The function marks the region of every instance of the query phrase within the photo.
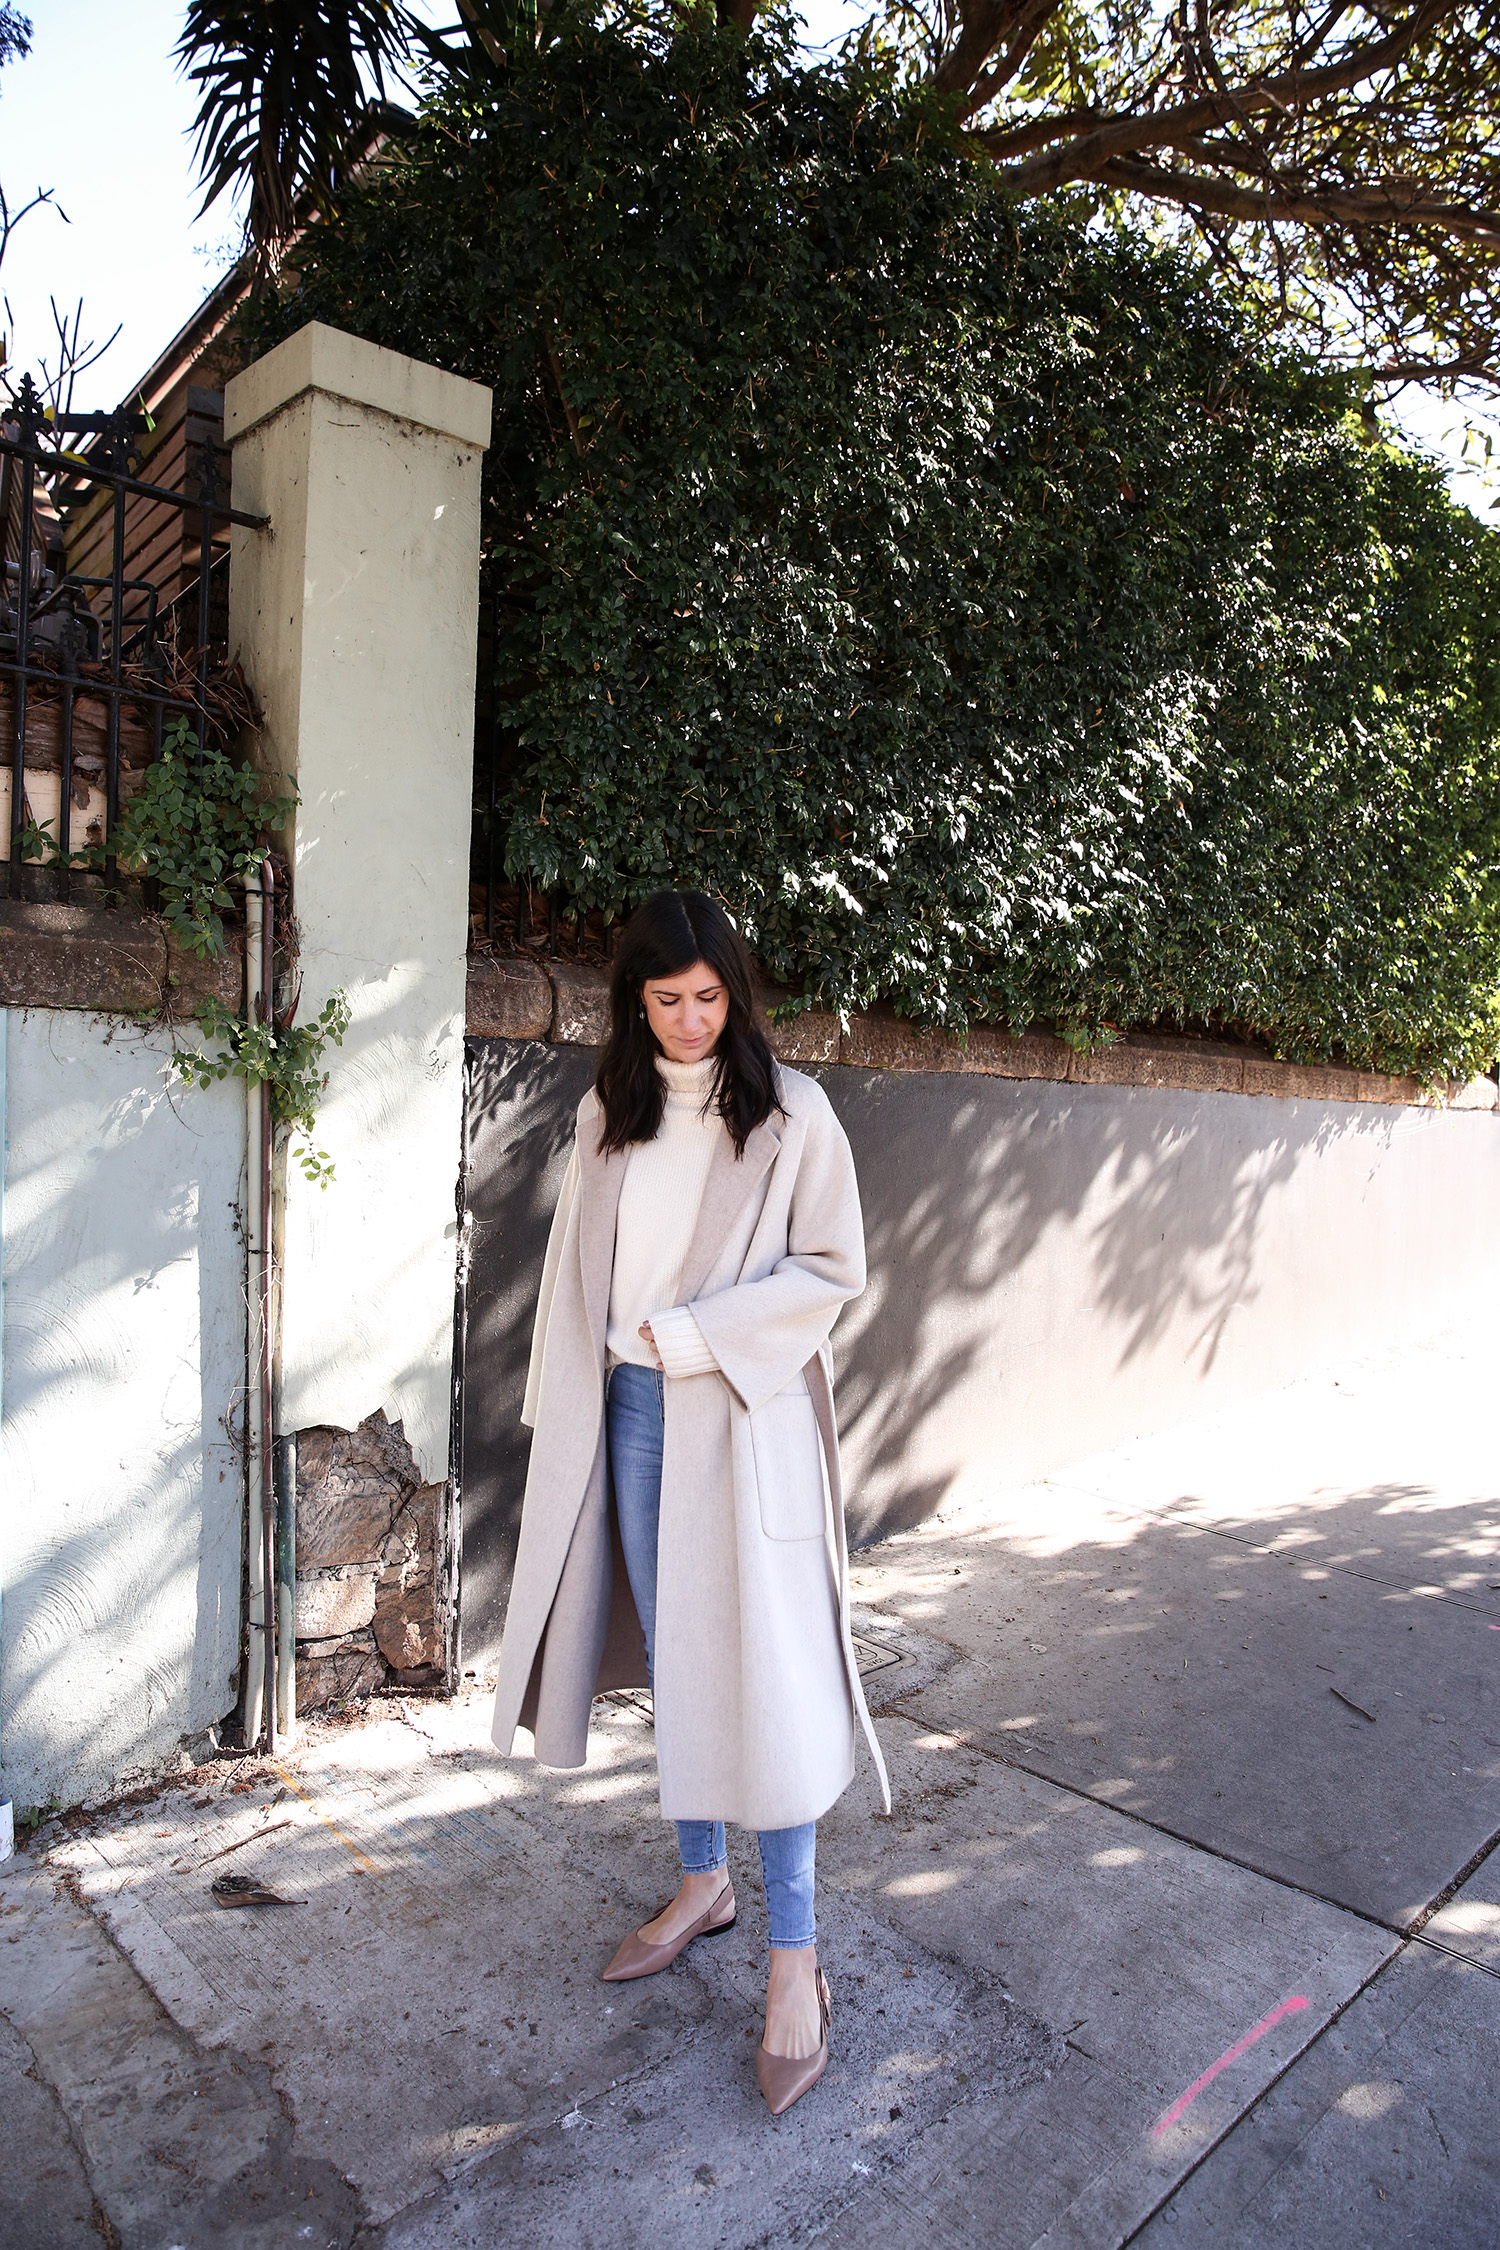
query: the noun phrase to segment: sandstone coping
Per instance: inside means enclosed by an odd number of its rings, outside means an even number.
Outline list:
[[[224,435],[231,443],[310,391],[448,436],[470,446],[487,447],[490,438],[492,393],[488,387],[318,322],[309,322],[234,378],[225,388]]]
[[[0,900],[0,1006],[191,1018],[209,998],[237,1008],[243,988],[243,960],[239,942],[232,936],[225,954],[205,961],[184,952],[158,919],[95,905]]]
[[[1497,1081],[1489,1076],[1432,1089],[1420,1081],[1333,1065],[1303,1066],[1278,1061],[1260,1048],[1166,1034],[1130,1033],[1086,1055],[1047,1033],[1012,1034],[987,1026],[973,1026],[966,1045],[939,1031],[919,1031],[886,1008],[851,1016],[846,1027],[833,1015],[814,1009],[770,1026],[773,1049],[788,1064],[1047,1080],[1072,1084],[1222,1092],[1312,1101],[1497,1110]],[[527,956],[474,955],[468,964],[468,1035],[598,1047],[609,1033],[608,973],[586,962],[556,960],[542,964]],[[765,994],[772,1009],[787,997],[774,989]]]

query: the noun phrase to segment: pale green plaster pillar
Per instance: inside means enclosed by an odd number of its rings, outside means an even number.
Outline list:
[[[425,1479],[447,1476],[461,1112],[481,464],[490,429],[491,393],[480,385],[311,323],[227,385],[225,407],[236,507],[270,516],[271,534],[233,534],[229,638],[266,713],[257,762],[294,780],[301,799],[289,837],[303,990],[298,1020],[311,1021],[334,991],[346,991],[354,1016],[342,1050],[333,1049],[316,1139],[335,1162],[335,1183],[320,1191],[289,1164],[282,1246],[280,1426],[355,1426],[378,1407],[401,1423]]]

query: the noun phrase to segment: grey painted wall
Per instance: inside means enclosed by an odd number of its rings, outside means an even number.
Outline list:
[[[853,1536],[867,1541],[970,1493],[1050,1472],[1095,1450],[1294,1378],[1347,1352],[1420,1330],[1491,1289],[1500,1236],[1500,1119],[1495,1114],[1327,1104],[1231,1095],[833,1068],[818,1072],[853,1144],[866,1216],[871,1285],[834,1332]],[[471,1041],[469,1207],[474,1219],[465,1418],[464,1661],[481,1664],[497,1641],[529,1444],[518,1423],[540,1260],[570,1143],[572,1113],[594,1070],[594,1051],[546,1044]]]

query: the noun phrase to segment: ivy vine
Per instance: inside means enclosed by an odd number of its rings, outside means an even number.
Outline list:
[[[166,731],[162,751],[145,772],[139,789],[123,808],[106,846],[126,871],[151,878],[159,890],[161,916],[186,951],[202,959],[222,954],[227,949],[222,916],[234,906],[229,884],[243,883],[265,857],[265,837],[284,825],[297,804],[296,793],[275,794],[247,761],[236,769],[222,749],[203,749],[187,720],[179,718]],[[106,847],[98,844],[86,855],[91,864],[103,866]]]
[[[1207,277],[1142,236],[1039,204],[1016,209],[956,142],[945,106],[852,59],[806,67],[774,14],[731,43],[686,9],[656,38],[556,10],[551,38],[483,91],[434,82],[416,129],[348,183],[244,319],[261,349],[314,318],[493,387],[482,528],[497,629],[488,659],[497,737],[494,856],[513,880],[549,891],[559,911],[618,917],[665,883],[722,895],[774,981],[831,1010],[888,1000],[919,1023],[1046,1023],[1085,1046],[1126,1025],[1222,1026],[1265,1037],[1286,1058],[1467,1077],[1500,1049],[1500,536],[1449,502],[1431,463],[1366,431],[1357,387],[1265,345]]]
[[[314,1021],[300,1026],[288,1020],[254,1023],[212,999],[199,1010],[196,1018],[206,1040],[221,1042],[221,1052],[211,1055],[203,1049],[177,1049],[172,1061],[180,1077],[205,1088],[230,1076],[270,1086],[272,1126],[286,1126],[304,1135],[303,1145],[293,1152],[307,1180],[325,1190],[336,1174],[328,1152],[312,1145],[318,1104],[328,1084],[328,1072],[320,1067],[328,1044],[341,1045],[352,1016],[347,994],[335,991]]]
[[[284,825],[297,803],[296,793],[274,793],[248,762],[236,768],[222,750],[203,750],[188,721],[179,718],[166,732],[163,748],[117,822],[109,843],[121,868],[155,882],[162,917],[185,951],[203,959],[226,952],[223,917],[235,904],[230,884],[243,886],[264,861],[267,835]],[[231,1076],[270,1086],[272,1123],[301,1133],[304,1143],[295,1153],[306,1179],[325,1189],[335,1174],[329,1154],[312,1142],[318,1104],[329,1080],[321,1061],[330,1042],[340,1045],[351,1019],[347,996],[339,990],[311,1023],[296,1025],[289,1016],[256,1023],[214,999],[202,1005],[196,1019],[204,1040],[219,1047],[177,1048],[171,1062],[180,1079],[205,1087]],[[95,846],[87,857],[102,865],[104,847]]]

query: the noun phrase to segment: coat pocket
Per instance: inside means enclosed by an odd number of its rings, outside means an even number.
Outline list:
[[[762,1532],[773,1541],[794,1541],[822,1538],[825,1524],[824,1481],[820,1439],[812,1401],[804,1385],[799,1391],[783,1391],[749,1416],[754,1455]]]

